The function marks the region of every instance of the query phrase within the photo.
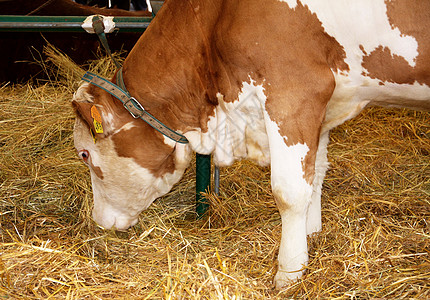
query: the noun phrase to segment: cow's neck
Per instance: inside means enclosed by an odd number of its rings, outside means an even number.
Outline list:
[[[207,130],[207,118],[214,113],[215,95],[210,89],[212,85],[209,58],[210,47],[209,43],[213,25],[216,21],[218,8],[210,1],[191,0],[193,1],[166,1],[163,8],[129,54],[124,64],[123,69],[124,82],[130,94],[139,100],[146,110],[152,114],[167,126],[174,130],[184,133],[195,128],[199,128],[203,131]]]

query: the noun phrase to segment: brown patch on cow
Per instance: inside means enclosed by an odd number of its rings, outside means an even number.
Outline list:
[[[402,57],[392,54],[388,48],[379,47],[363,59],[363,67],[367,69],[368,74],[371,78],[378,79],[383,81],[401,84],[411,84],[416,82],[430,86],[430,35],[428,29],[430,26],[430,19],[429,15],[430,7],[430,1],[410,0],[386,1],[387,11],[388,18],[392,28],[398,28],[402,34],[414,37],[418,43],[418,54],[415,67],[410,66],[406,60]]]
[[[115,146],[115,150],[119,156],[131,158],[138,164],[144,168],[148,169],[155,177],[161,177],[168,173],[173,173],[175,170],[174,148],[169,146],[164,143],[162,135],[156,131],[142,120],[137,120],[133,123],[138,126],[127,130],[122,130],[111,136]]]
[[[283,200],[280,200],[280,196],[282,195],[282,191],[279,192],[279,197],[277,191],[273,190],[272,193],[273,193],[276,204],[279,211],[281,213],[290,209],[291,208],[291,204],[290,206],[287,201]]]
[[[103,180],[104,178],[103,173],[100,167],[98,167],[94,166],[91,162],[90,164],[90,168],[93,170],[97,177],[98,177]]]
[[[301,162],[302,168],[304,175],[303,177],[308,184],[312,185],[314,177],[315,177],[315,165],[314,165],[316,157],[316,151],[314,155],[315,155],[314,161],[310,160],[308,160],[313,158],[311,157],[308,158],[309,154],[309,152],[305,157]]]
[[[359,48],[365,56],[366,54],[367,56],[367,51],[366,53],[364,46],[361,44],[360,43]]]
[[[89,127],[92,122],[91,112],[91,108],[94,104],[86,102],[80,102],[73,100],[72,103],[72,105],[75,111],[76,115],[86,122],[86,123]]]
[[[414,74],[414,70],[404,58],[400,56],[391,53],[390,49],[385,47],[380,46],[373,51],[372,51],[370,55],[363,57],[362,66],[369,72],[365,75],[385,82],[389,82],[401,84],[413,84],[416,79]]]

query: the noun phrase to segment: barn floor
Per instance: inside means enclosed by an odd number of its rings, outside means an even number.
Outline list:
[[[47,83],[0,86],[0,299],[270,299],[303,298],[311,299],[430,298],[430,114],[405,110],[367,109],[358,117],[333,131],[329,152],[331,167],[325,181],[323,193],[323,230],[309,238],[310,260],[306,276],[295,284],[281,291],[274,290],[272,285],[280,236],[280,218],[271,196],[269,171],[246,161],[221,170],[221,193],[219,197],[209,196],[211,203],[210,218],[194,221],[194,167],[189,168],[184,177],[169,194],[158,200],[146,211],[142,213],[138,224],[125,233],[101,230],[90,218],[92,196],[89,172],[79,160],[73,147],[72,130],[74,116],[70,103],[79,71],[65,74],[64,67]],[[90,67],[100,73],[96,63]]]

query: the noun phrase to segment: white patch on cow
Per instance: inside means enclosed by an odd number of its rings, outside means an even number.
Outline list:
[[[193,130],[184,133],[184,135],[188,140],[191,147],[194,151],[200,154],[209,155],[214,151],[216,143],[216,137],[217,117],[217,110],[214,111],[214,116],[209,117],[207,125],[208,129],[207,132],[203,133],[200,128],[196,128]]]
[[[116,134],[122,131],[126,131],[131,129],[137,126],[134,123],[134,121],[130,121],[132,122],[129,122],[125,124],[121,127],[113,132],[113,134]]]
[[[286,2],[291,9],[294,9],[297,5],[297,0],[278,0],[281,2]]]
[[[105,113],[107,112],[102,112],[103,121],[105,122],[112,123],[113,123],[114,119],[114,115],[111,113],[109,112]]]
[[[270,156],[265,126],[263,118],[262,98],[265,98],[263,85],[257,85],[251,78],[249,83],[244,81],[241,91],[238,96],[238,100],[231,103],[224,102],[223,95],[219,93],[217,95],[219,103],[214,112],[214,116],[209,118],[208,125],[208,131],[203,134],[199,128],[184,134],[188,139],[193,150],[201,154],[208,154],[213,153],[214,163],[219,166],[225,166],[230,165],[237,160],[247,158],[255,161],[261,165],[268,165]]]
[[[111,112],[107,112],[105,111],[103,106],[99,105],[95,105],[99,108],[99,111],[101,111],[101,114],[104,126],[110,129],[110,131],[115,131],[116,129],[114,125],[114,116]]]
[[[191,152],[188,145],[177,144],[175,148],[175,171],[172,173],[168,173],[161,177],[155,177],[145,168],[136,163],[132,158],[122,157],[118,156],[115,150],[115,146],[110,137],[101,139],[94,143],[87,127],[81,119],[77,118],[75,123],[74,134],[75,147],[78,151],[85,148],[90,153],[89,164],[96,168],[100,168],[103,174],[103,178],[96,176],[94,170],[90,168],[94,200],[93,217],[96,222],[101,226],[108,229],[114,227],[120,230],[124,230],[136,223],[139,213],[146,208],[157,198],[168,192],[171,188],[181,177],[185,169],[190,162]]]
[[[368,54],[380,46],[386,47],[390,49],[391,53],[402,57],[408,62],[410,66],[414,67],[416,63],[415,59],[418,55],[418,43],[414,37],[402,34],[398,28],[394,28],[390,25],[384,0],[371,0],[355,1],[333,0],[322,1],[320,0],[302,0],[301,2],[309,8],[311,12],[315,13],[327,33],[332,36],[344,47],[346,54],[345,62],[349,65],[351,71],[349,75],[356,80],[362,77],[361,73],[364,71],[361,65],[364,54],[360,48],[360,44]]]
[[[163,136],[163,140],[164,144],[165,144],[173,148],[174,146],[175,148],[176,143],[175,141],[168,137],[164,135]]]
[[[370,98],[366,97],[358,92],[370,84],[373,84],[369,78],[362,79],[368,83],[363,86],[357,85],[354,84],[349,76],[342,75],[335,73],[336,86],[331,98],[327,106],[325,119],[322,128],[322,133],[328,132],[330,130],[348,120],[354,117],[370,102]]]

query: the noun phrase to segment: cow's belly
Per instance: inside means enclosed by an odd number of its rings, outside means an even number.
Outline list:
[[[361,110],[367,106],[374,105],[378,106],[407,108],[421,110],[430,110],[430,88],[426,85],[415,82],[414,84],[399,84],[387,82],[382,82],[379,80],[364,76],[357,78],[352,77],[348,75],[335,74],[336,87],[330,100],[327,106],[326,115],[322,130],[323,133],[328,131],[359,114]]]

